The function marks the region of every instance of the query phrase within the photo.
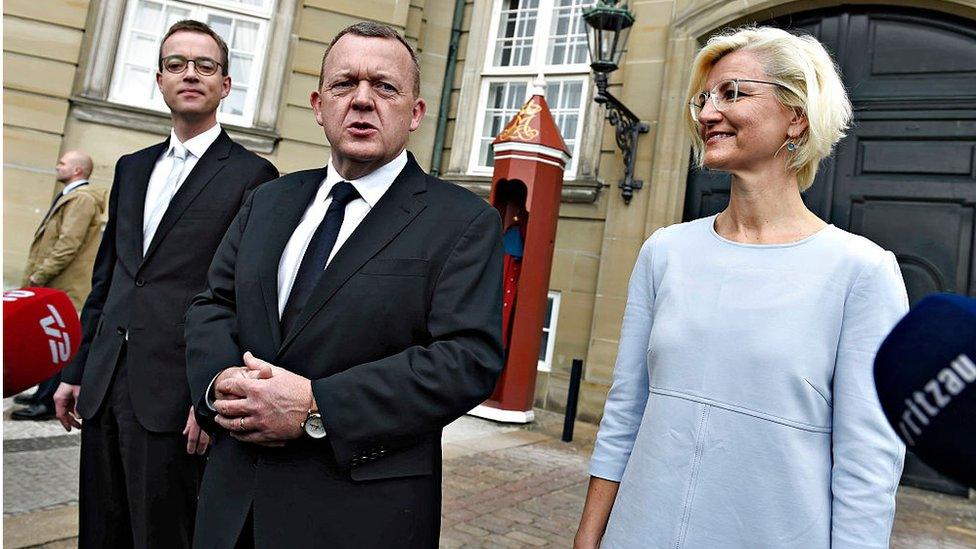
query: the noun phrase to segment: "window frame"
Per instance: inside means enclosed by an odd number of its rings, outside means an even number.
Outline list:
[[[520,106],[530,99],[534,89],[533,82],[535,78],[522,74],[512,77],[498,75],[482,76],[475,121],[475,131],[472,136],[471,150],[466,173],[472,175],[491,176],[494,168],[481,165],[480,160],[480,149],[482,134],[487,117],[488,92],[492,83],[526,83],[526,95]],[[589,99],[589,78],[585,75],[569,74],[571,75],[553,75],[546,78],[546,83],[576,81],[581,82],[581,94],[580,105],[577,111],[578,119],[574,140],[576,144],[576,154],[572,156],[564,171],[564,179],[569,180],[575,179],[580,165],[579,158]],[[547,104],[550,98],[546,97]]]
[[[487,102],[487,97],[482,95],[483,78],[500,77],[515,75],[536,77],[531,68],[519,67],[520,72],[495,68],[491,74],[484,74],[485,67],[490,63],[495,41],[492,32],[497,33],[501,5],[498,0],[487,2],[475,2],[469,21],[490,21],[489,25],[474,25],[470,27],[464,56],[459,88],[452,92],[457,94],[457,107],[452,109],[448,132],[449,141],[444,148],[450,151],[443,174],[482,196],[487,196],[491,174],[488,170],[470,171],[475,146],[482,130],[477,124],[482,120],[478,106]],[[564,202],[594,203],[600,195],[600,189],[605,186],[597,177],[604,126],[604,117],[599,105],[593,102],[593,84],[588,65],[581,73],[553,71],[550,76],[577,75],[587,80],[583,88],[586,99],[580,107],[579,137],[573,154],[576,170],[574,174],[565,174],[562,196]]]
[[[545,358],[537,362],[537,370],[541,372],[551,372],[554,352],[561,297],[561,292],[550,290],[547,294],[547,301],[552,298],[553,302],[549,318],[549,326],[548,331],[543,323],[543,333],[548,333],[546,344]]]
[[[167,6],[172,5],[185,6],[190,9],[189,18],[204,21],[213,14],[231,13],[235,19],[247,21],[258,25],[258,39],[255,45],[251,70],[256,72],[255,80],[246,84],[248,91],[244,104],[242,114],[238,115],[222,112],[218,109],[217,115],[219,123],[248,127],[252,125],[267,58],[268,33],[271,26],[271,10],[262,16],[249,15],[255,10],[231,10],[213,6],[213,4],[226,5],[222,0],[210,0],[206,3],[199,0],[128,0],[126,7],[126,14],[116,49],[117,54],[111,78],[111,82],[107,99],[111,102],[160,112],[168,116],[169,112],[167,108],[148,98],[125,98],[121,81],[128,52],[133,42],[130,38],[136,18],[135,13],[140,1],[149,1]],[[229,57],[231,53],[233,37],[228,37]]]
[[[170,114],[108,100],[125,15],[128,4],[128,0],[101,0],[94,7],[89,20],[94,22],[85,33],[79,76],[70,100],[72,117],[81,121],[165,135],[169,133],[171,126]],[[300,7],[301,0],[277,0],[273,7],[268,29],[264,60],[266,70],[257,84],[258,92],[251,126],[242,126],[232,123],[222,124],[237,142],[256,152],[271,153],[281,137],[277,130],[285,88],[281,83],[287,81],[293,39],[292,34]],[[182,0],[194,2],[199,0]]]

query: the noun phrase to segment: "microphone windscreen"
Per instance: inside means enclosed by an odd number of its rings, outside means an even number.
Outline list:
[[[3,396],[7,397],[21,392],[49,378],[68,364],[80,345],[80,322],[74,306],[65,292],[51,288],[31,287],[3,292]]]
[[[976,487],[976,299],[952,294],[933,294],[921,300],[895,327],[882,344],[875,359],[874,372],[878,396],[889,422],[908,448],[932,468],[969,486]]]

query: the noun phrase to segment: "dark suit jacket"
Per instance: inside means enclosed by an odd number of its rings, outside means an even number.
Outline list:
[[[187,316],[188,375],[199,419],[216,437],[206,470],[197,515],[195,547],[233,547],[252,504],[256,547],[436,547],[439,532],[441,428],[489,396],[503,364],[500,339],[502,262],[499,214],[484,201],[464,189],[425,174],[410,155],[407,166],[330,262],[290,334],[280,334],[277,300],[277,274],[281,253],[325,175],[324,169],[293,173],[258,189],[246,203],[218,249],[208,277],[208,288],[194,299]],[[240,364],[244,350],[313,380],[311,386],[329,436],[322,440],[298,439],[276,449],[237,441],[216,427],[204,399],[211,380],[226,367]]]
[[[112,380],[120,351],[128,333],[127,361],[129,389],[136,418],[143,427],[154,432],[179,432],[184,428],[191,403],[185,365],[184,315],[191,298],[203,289],[208,267],[222,236],[252,188],[279,175],[274,166],[231,140],[223,131],[193,168],[171,201],[143,258],[143,211],[149,179],[157,159],[168,148],[168,140],[118,159],[109,201],[109,216],[95,260],[91,291],[82,310],[82,342],[76,355],[63,372],[63,382],[82,385],[76,409],[85,420],[97,414]]]

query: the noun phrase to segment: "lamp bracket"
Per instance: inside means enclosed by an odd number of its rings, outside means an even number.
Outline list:
[[[615,138],[617,146],[623,154],[625,169],[624,179],[618,183],[624,203],[628,205],[635,191],[643,187],[643,181],[634,179],[634,170],[637,142],[640,134],[649,133],[649,124],[641,120],[617,98],[607,91],[607,74],[598,72],[594,75],[598,91],[593,101],[606,106],[606,119],[615,127]]]

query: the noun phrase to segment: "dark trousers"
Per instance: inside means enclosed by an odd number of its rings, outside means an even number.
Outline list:
[[[54,403],[53,398],[61,380],[60,371],[40,384],[33,395],[31,396],[32,402],[42,404],[52,410],[54,409]]]
[[[148,431],[139,424],[133,412],[127,384],[127,368],[123,348],[112,384],[100,411],[91,419],[84,421],[81,436],[79,548],[189,548],[191,544],[197,497],[205,461],[204,457],[186,454],[186,437],[180,433],[157,433]]]

